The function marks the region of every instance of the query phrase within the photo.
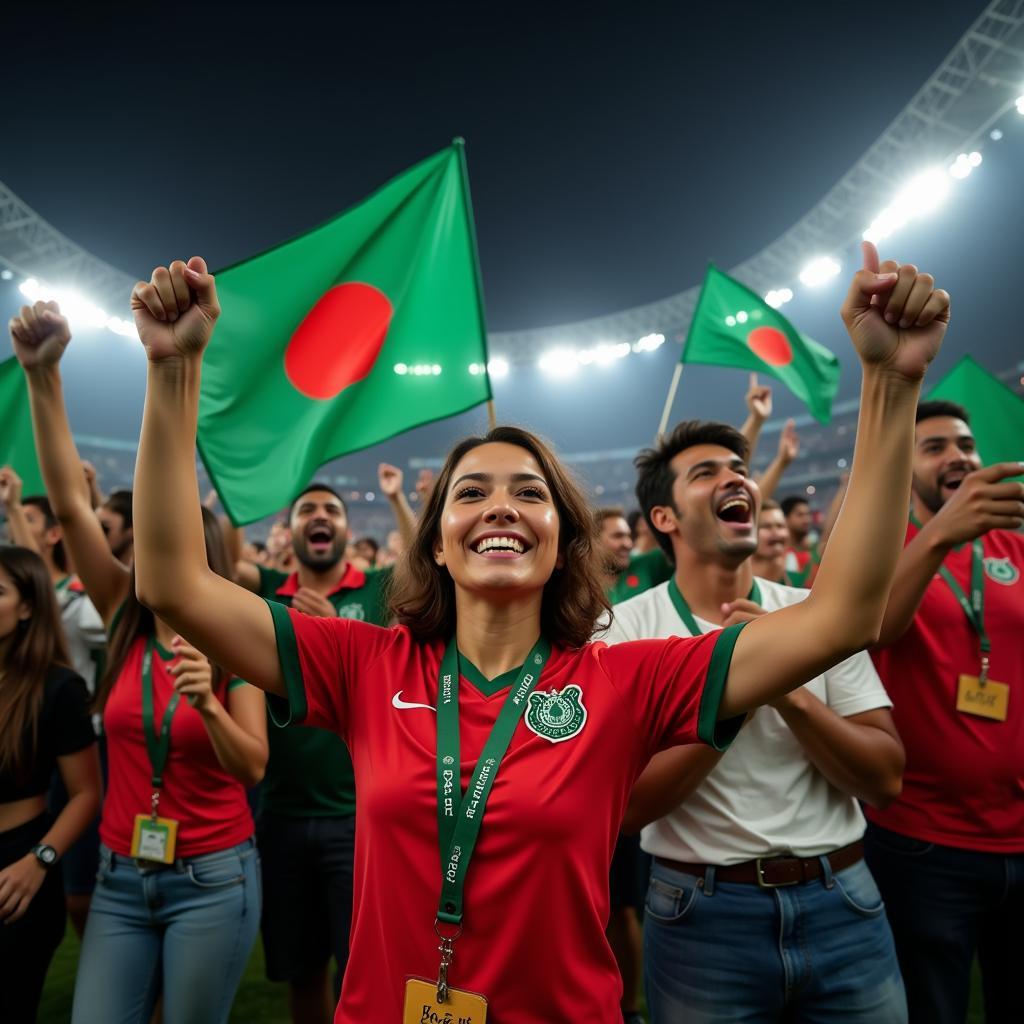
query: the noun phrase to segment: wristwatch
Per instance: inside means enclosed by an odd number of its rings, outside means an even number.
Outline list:
[[[34,854],[42,866],[48,869],[54,865],[58,859],[58,854],[55,848],[47,844],[40,843],[33,847],[30,852]]]

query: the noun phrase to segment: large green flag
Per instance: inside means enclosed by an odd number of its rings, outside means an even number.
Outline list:
[[[1005,384],[987,372],[970,355],[965,355],[957,363],[925,396],[927,400],[944,399],[962,405],[970,415],[970,424],[982,461],[986,464],[1024,459],[1024,399],[1017,395]]]
[[[23,371],[15,356],[0,363],[0,449],[0,466],[10,465],[22,480],[23,495],[42,494],[45,490],[35,451],[27,387]]]
[[[832,401],[838,388],[839,362],[832,352],[798,331],[790,322],[749,288],[710,265],[679,362],[735,367],[768,374],[778,379],[806,404],[811,414],[821,423],[830,422]]]
[[[258,520],[287,504],[324,462],[380,442],[413,427],[465,411],[491,398],[489,377],[477,369],[487,363],[485,322],[463,145],[460,140],[401,174],[359,204],[308,233],[216,274],[222,314],[204,361],[198,431],[200,453],[228,514],[237,525]]]

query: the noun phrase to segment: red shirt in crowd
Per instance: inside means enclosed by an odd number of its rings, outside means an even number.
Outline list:
[[[221,767],[199,713],[182,698],[172,720],[169,752],[159,804],[159,815],[178,820],[176,857],[189,857],[226,849],[239,844],[253,835],[254,827],[244,786]],[[142,665],[146,642],[141,636],[134,642],[108,698],[102,719],[107,742],[109,778],[100,827],[100,840],[116,853],[130,856],[135,815],[151,811],[152,771],[143,730],[141,693]],[[175,656],[156,644],[152,661],[155,730],[159,731],[165,709],[173,692],[173,678],[166,669]],[[227,690],[225,686],[217,699],[226,700]]]
[[[872,654],[877,669],[894,704],[893,715],[906,750],[907,760],[901,796],[884,810],[865,807],[868,818],[880,826],[917,839],[972,850],[1002,853],[1024,852],[1024,540],[1020,534],[993,530],[982,537],[985,560],[984,589],[984,623],[992,645],[989,678],[1010,685],[1007,721],[996,721],[956,711],[959,675],[977,676],[980,668],[979,638],[947,583],[937,573],[930,582],[910,628],[898,641]],[[966,593],[970,594],[971,543],[949,553],[943,563]],[[907,543],[917,534],[916,527],[908,526]]]
[[[609,910],[608,875],[613,848],[632,784],[653,752],[663,747],[716,738],[716,718],[736,634],[732,628],[704,637],[554,649],[537,686],[538,693],[577,685],[587,718],[578,732],[556,743],[536,734],[521,719],[493,786],[466,881],[464,933],[456,942],[450,985],[482,993],[501,1024],[565,1021],[620,1024],[621,981],[604,932]],[[292,719],[340,732],[351,751],[356,780],[356,838],[354,899],[350,953],[335,1024],[400,1020],[408,975],[436,978],[440,953],[433,927],[441,886],[441,858],[438,843],[436,765],[438,672],[445,644],[416,642],[405,627],[386,629],[351,620],[312,617],[272,605]],[[513,680],[510,672],[498,678],[495,692],[463,663],[459,695],[462,786],[464,790]],[[733,736],[738,721],[718,725],[719,736]],[[272,710],[279,721],[289,712],[273,697]]]

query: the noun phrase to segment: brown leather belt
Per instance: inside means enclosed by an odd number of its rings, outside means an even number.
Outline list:
[[[796,857],[775,856],[761,858],[727,866],[715,866],[715,881],[755,884],[762,888],[773,888],[801,884],[820,878],[822,874],[822,866],[819,857],[800,858]],[[825,855],[833,872],[841,871],[863,859],[864,850],[862,842],[858,841]],[[654,856],[656,862],[674,871],[703,877],[710,865],[687,863],[660,856]]]

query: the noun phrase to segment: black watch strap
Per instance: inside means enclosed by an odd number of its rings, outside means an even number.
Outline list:
[[[39,862],[48,869],[54,866],[57,862],[59,858],[56,849],[48,844],[41,843],[33,846],[30,852],[34,854]]]

